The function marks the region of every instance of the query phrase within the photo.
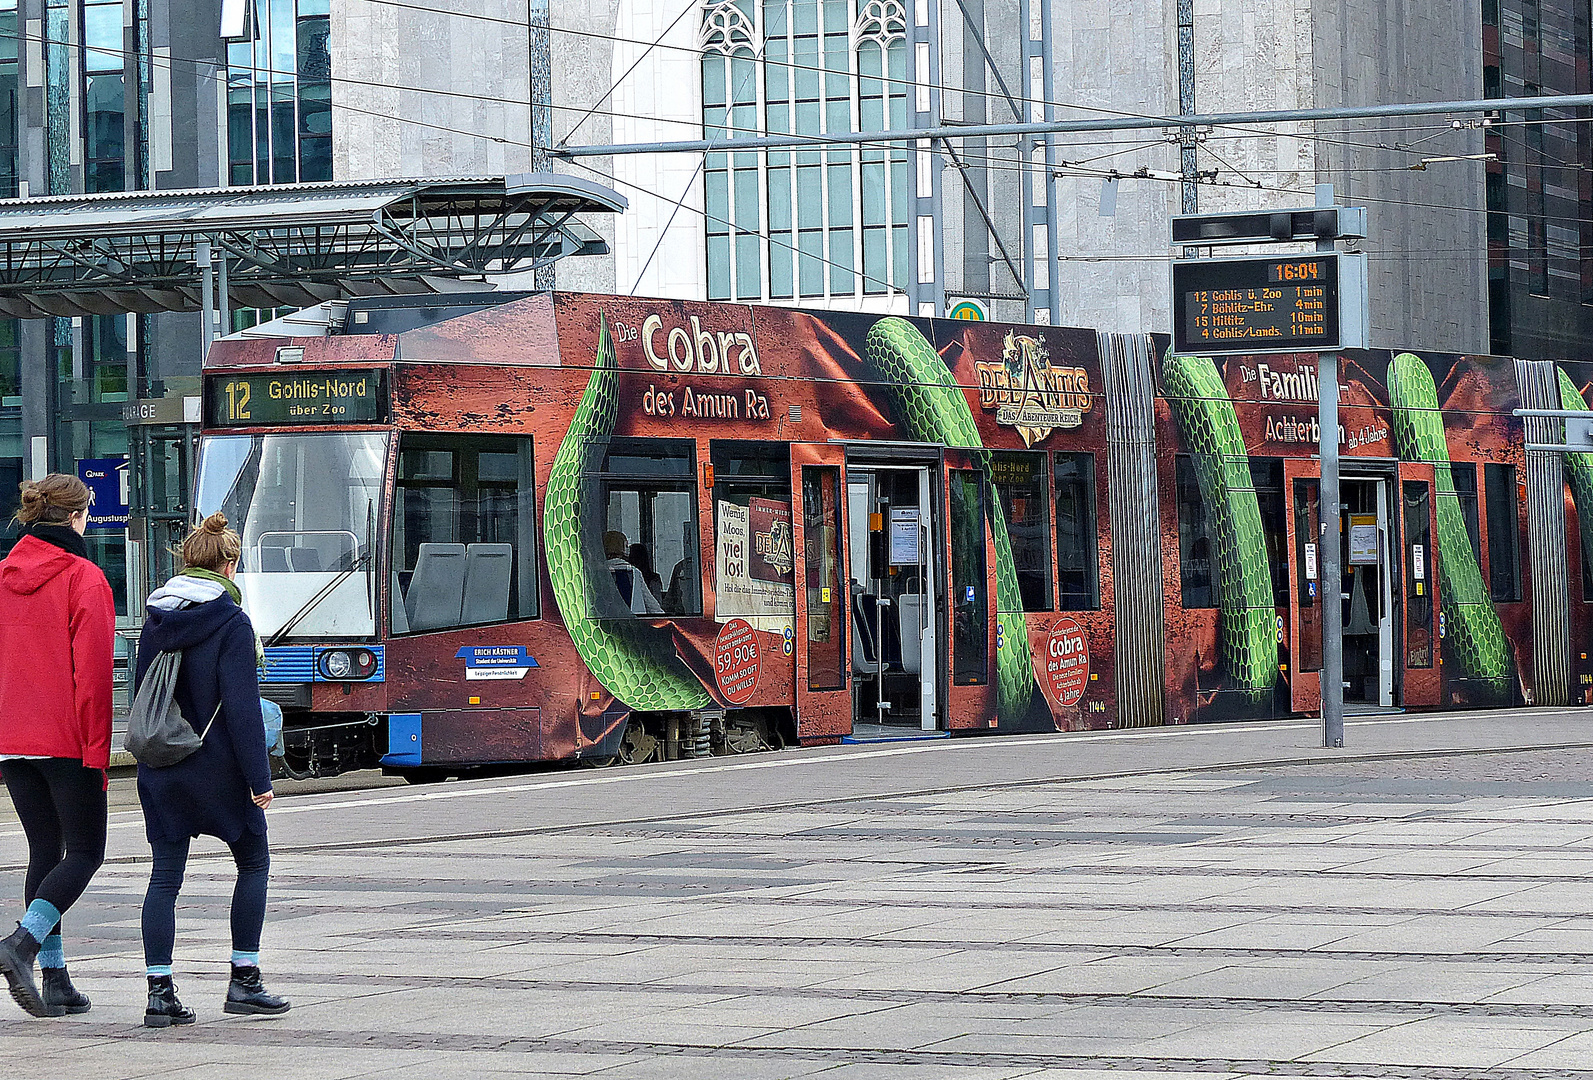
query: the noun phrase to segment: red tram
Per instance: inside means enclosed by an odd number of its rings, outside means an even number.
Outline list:
[[[1093,728],[1285,715],[1314,708],[1320,664],[1320,603],[1345,604],[1347,697],[1373,707],[1437,708],[1586,698],[1586,606],[1593,590],[1576,511],[1593,511],[1593,460],[1544,477],[1510,409],[1579,399],[1588,375],[1576,366],[1370,350],[1344,356],[1343,581],[1323,589],[1315,567],[1322,515],[1315,474],[1315,356],[1171,357],[1161,339],[1069,329],[572,294],[530,294],[445,308],[434,318],[373,302],[351,302],[339,331],[320,337],[220,339],[208,355],[195,511],[225,511],[245,540],[238,582],[268,654],[263,692],[285,706],[291,763],[321,773],[378,765],[422,780],[498,764],[574,759],[630,761],[862,738]]]

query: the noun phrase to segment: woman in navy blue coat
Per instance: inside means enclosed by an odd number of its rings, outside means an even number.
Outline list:
[[[176,900],[182,884],[191,839],[201,834],[217,837],[230,847],[239,871],[231,906],[232,968],[224,1012],[275,1015],[288,1011],[289,1003],[265,991],[258,964],[269,874],[269,852],[265,811],[273,797],[258,689],[258,649],[252,623],[239,605],[241,596],[232,580],[241,554],[241,540],[220,513],[211,515],[182,544],[184,571],[150,596],[137,654],[136,679],[139,683],[160,651],[182,651],[174,697],[186,721],[205,737],[199,750],[175,765],[157,768],[139,764],[138,785],[154,865],[143,908],[142,929],[149,989],[146,1027],[193,1023],[195,1015],[178,1001],[172,979]]]

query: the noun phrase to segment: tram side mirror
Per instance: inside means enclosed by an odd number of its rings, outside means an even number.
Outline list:
[[[869,573],[871,580],[880,580],[888,575],[888,562],[887,539],[883,524],[884,514],[872,512],[869,516]]]

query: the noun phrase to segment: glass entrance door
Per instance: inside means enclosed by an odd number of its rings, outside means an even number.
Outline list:
[[[936,516],[930,469],[920,466],[864,465],[848,469],[849,589],[851,593],[855,724],[908,725],[931,731],[939,727],[938,687],[941,660],[936,606],[938,573]]]

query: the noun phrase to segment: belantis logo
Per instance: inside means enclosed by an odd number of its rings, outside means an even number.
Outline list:
[[[981,409],[995,411],[997,423],[1016,428],[1027,447],[1046,439],[1055,429],[1079,427],[1091,405],[1087,371],[1083,368],[1052,366],[1045,341],[1039,338],[1008,333],[1004,339],[1002,361],[998,362],[976,361]]]

